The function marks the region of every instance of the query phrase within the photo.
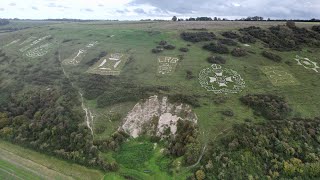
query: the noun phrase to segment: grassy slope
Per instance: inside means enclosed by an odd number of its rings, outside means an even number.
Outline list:
[[[32,150],[26,149],[21,147],[4,141],[0,141],[0,168],[8,171],[21,178],[26,179],[36,179],[37,177],[41,179],[45,178],[46,179],[100,179],[103,177],[103,173],[97,170],[89,169],[83,166],[67,162],[53,157],[36,152]],[[0,172],[3,176],[5,173]]]
[[[235,123],[243,122],[245,118],[253,118],[254,121],[264,121],[259,117],[255,117],[250,109],[241,105],[238,99],[243,95],[250,93],[272,93],[285,96],[294,110],[292,115],[304,117],[309,117],[320,116],[318,109],[320,100],[320,96],[317,96],[317,89],[319,89],[319,75],[313,71],[304,69],[302,66],[298,66],[293,59],[295,55],[301,52],[276,52],[283,57],[284,61],[278,64],[264,58],[260,54],[264,46],[259,43],[245,48],[255,53],[241,58],[236,58],[229,55],[225,55],[227,62],[224,67],[236,70],[243,77],[246,82],[246,88],[243,92],[233,95],[225,95],[228,99],[226,103],[222,105],[213,104],[213,100],[217,95],[207,92],[199,85],[197,77],[200,70],[211,65],[205,61],[212,54],[201,49],[203,43],[194,44],[186,42],[180,39],[179,34],[185,29],[191,29],[195,24],[181,26],[170,23],[147,23],[139,24],[109,23],[74,23],[66,25],[57,24],[34,29],[29,29],[19,32],[14,36],[5,36],[4,41],[0,43],[3,45],[10,42],[18,37],[23,39],[29,37],[31,34],[39,36],[50,34],[59,42],[57,48],[61,53],[62,59],[66,59],[90,42],[95,41],[99,41],[99,45],[89,51],[78,67],[66,66],[67,73],[82,74],[86,74],[88,67],[84,64],[98,55],[101,51],[114,52],[121,52],[131,54],[136,59],[133,63],[125,67],[120,77],[129,77],[135,83],[144,86],[160,85],[172,87],[170,93],[180,93],[200,95],[204,97],[200,99],[202,106],[195,109],[199,119],[199,125],[203,142],[214,138],[222,131],[229,128]],[[87,103],[99,116],[97,116],[95,126],[105,126],[107,129],[103,134],[94,136],[101,139],[107,137],[118,127],[121,122],[109,122],[106,118],[110,110],[122,113],[123,116],[133,107],[134,103],[126,103],[112,107],[98,109],[94,100]],[[297,86],[283,86],[277,87],[273,86],[269,80],[259,69],[260,66],[273,66],[280,65],[293,75],[301,84]],[[184,54],[184,59],[179,63],[175,72],[169,76],[157,76],[157,56],[176,56]],[[178,46],[176,50],[166,51],[160,54],[156,55],[150,52],[157,44],[160,40],[166,40],[173,45]],[[320,64],[319,58],[320,52],[314,50],[306,47],[300,56],[309,57]],[[235,29],[235,26],[231,21],[220,26],[213,24],[206,28],[213,29],[216,34],[223,29]],[[130,173],[149,179],[144,174],[121,166],[120,173]],[[225,117],[221,115],[220,110],[232,109],[235,115],[234,117]],[[196,77],[191,80],[185,80],[185,70],[191,70]],[[182,53],[177,50],[179,47],[186,47],[187,44],[191,44],[189,53]],[[116,178],[120,178],[116,173],[106,175],[106,179]],[[17,51],[18,47],[12,46],[6,50],[13,53]],[[150,168],[157,172],[157,167],[151,163]],[[72,42],[61,43],[64,39],[72,39]],[[289,66],[283,62],[292,61],[293,65]],[[268,26],[273,24],[268,23],[262,26]],[[311,53],[305,50],[311,50],[315,53]],[[243,26],[236,23],[238,28]],[[245,26],[255,25],[249,23]],[[298,24],[301,25],[306,25],[310,26],[310,24]],[[115,35],[111,39],[109,35]],[[33,60],[35,64],[37,60]]]

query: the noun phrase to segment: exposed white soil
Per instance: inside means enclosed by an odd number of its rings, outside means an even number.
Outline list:
[[[169,102],[167,97],[160,98],[156,95],[148,98],[147,100],[137,103],[124,119],[124,124],[118,130],[123,130],[133,137],[135,138],[144,133],[154,134],[161,138],[166,136],[165,132],[170,127],[170,134],[173,135],[177,132],[177,123],[179,119],[191,121],[197,124],[197,116],[192,112],[192,108],[188,105],[184,104],[173,104]]]
[[[18,40],[15,40],[4,46],[4,47],[8,47],[14,44],[15,44],[20,41],[20,39],[16,39]]]
[[[103,61],[99,66],[100,67],[102,67],[107,61],[105,58]]]
[[[35,40],[36,39],[38,38],[36,37],[30,36],[32,37],[30,37],[18,45],[20,45],[21,46],[25,44],[29,43]]]

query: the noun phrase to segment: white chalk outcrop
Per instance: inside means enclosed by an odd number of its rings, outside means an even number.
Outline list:
[[[137,103],[134,107],[128,114],[124,120],[124,124],[118,129],[123,130],[133,137],[135,138],[143,134],[155,135],[159,137],[163,137],[169,135],[169,134],[174,135],[177,130],[177,123],[179,119],[191,121],[197,124],[197,118],[196,114],[192,112],[192,108],[188,105],[184,104],[173,104],[169,102],[167,97],[160,98],[156,95],[150,97],[146,100],[142,102]]]

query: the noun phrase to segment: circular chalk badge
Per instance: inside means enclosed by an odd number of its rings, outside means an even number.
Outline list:
[[[320,68],[317,64],[316,62],[312,61],[308,58],[304,58],[297,55],[295,59],[297,61],[298,65],[300,65],[304,67],[306,69],[310,69],[316,72],[320,72],[317,70]]]
[[[215,94],[219,94],[223,93],[228,94],[230,93],[233,94],[241,92],[245,87],[245,82],[239,74],[235,71],[231,69],[223,68],[220,65],[216,64],[212,64],[211,67],[202,70],[199,74],[199,81],[200,85],[208,91],[214,92]]]

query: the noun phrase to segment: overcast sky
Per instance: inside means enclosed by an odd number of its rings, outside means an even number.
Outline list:
[[[144,19],[148,18],[153,19],[170,19],[174,15],[182,18],[203,16],[220,17],[225,17],[231,19],[257,15],[267,18],[308,19],[315,18],[320,19],[320,0],[232,0],[0,0],[0,18],[42,19],[55,18],[95,19],[112,19],[127,20]]]

